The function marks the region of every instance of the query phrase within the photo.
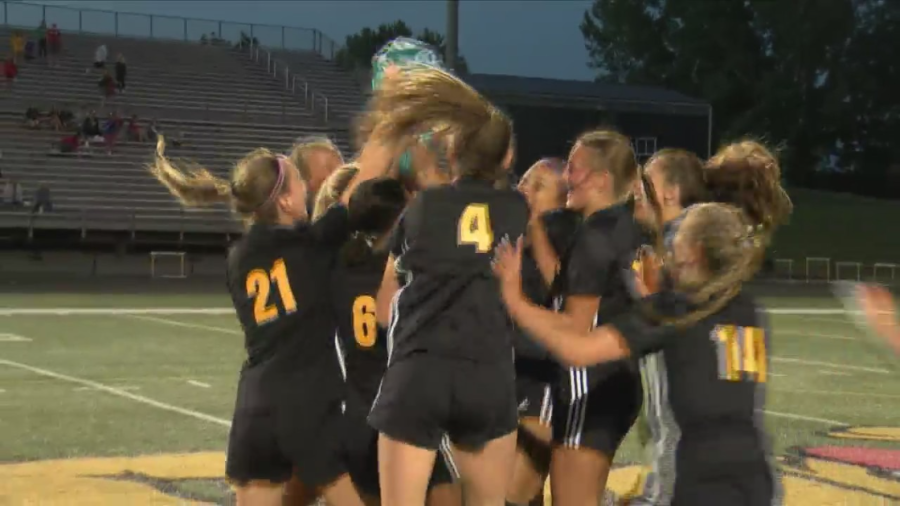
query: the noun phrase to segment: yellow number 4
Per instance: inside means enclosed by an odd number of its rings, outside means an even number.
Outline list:
[[[285,264],[283,259],[277,259],[269,273],[262,269],[256,269],[247,274],[246,281],[246,290],[248,297],[254,298],[254,317],[258,326],[278,318],[279,314],[278,309],[275,304],[268,304],[271,286],[271,282],[275,284],[279,293],[285,313],[291,313],[297,310],[297,304],[290,285]]]
[[[491,251],[493,244],[494,238],[490,221],[488,206],[485,204],[470,204],[464,210],[460,217],[458,224],[458,245],[474,245],[478,253],[487,253]]]
[[[376,341],[378,332],[375,311],[375,300],[372,296],[366,295],[362,295],[357,297],[354,301],[352,309],[352,322],[355,340],[360,347],[367,348],[374,346]]]

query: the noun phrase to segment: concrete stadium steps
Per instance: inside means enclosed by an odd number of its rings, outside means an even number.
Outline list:
[[[186,115],[202,113],[208,118],[219,112],[248,117],[285,117],[294,122],[313,124],[318,122],[296,97],[262,72],[252,72],[239,60],[250,56],[229,48],[174,41],[146,40],[83,35],[63,34],[63,52],[58,59],[58,67],[49,67],[37,60],[20,65],[20,76],[11,93],[4,93],[6,101],[100,104],[100,92],[96,84],[101,72],[92,68],[94,51],[102,42],[108,46],[110,71],[118,53],[124,54],[128,63],[128,91],[113,98],[108,103],[126,109],[176,109]],[[2,29],[0,38],[8,38],[10,29]]]
[[[146,168],[153,155],[154,143],[118,143],[112,155],[107,155],[103,146],[93,147],[91,155],[49,156],[49,148],[65,134],[48,130],[29,130],[24,128],[21,115],[1,114],[0,119],[0,147],[4,155],[0,167],[5,177],[17,179],[23,186],[26,198],[30,199],[33,191],[42,181],[51,188],[55,213],[69,214],[80,219],[99,215],[132,222],[135,214],[143,221],[146,216],[167,217],[171,220],[227,220],[230,215],[223,205],[207,210],[184,210],[159,183],[150,176]],[[281,152],[289,148],[297,137],[309,135],[326,135],[324,127],[298,127],[286,128],[280,125],[257,125],[169,120],[160,122],[163,132],[183,132],[184,147],[168,147],[168,155],[193,160],[219,175],[226,176],[236,160],[251,150],[262,146]],[[347,153],[346,134],[334,140]]]
[[[366,98],[365,88],[358,82],[352,74],[342,69],[338,65],[323,58],[317,53],[306,51],[283,51],[272,51],[272,56],[289,67],[292,71],[307,81],[313,90],[321,92],[327,96],[334,118],[346,120],[361,111],[364,105]]]

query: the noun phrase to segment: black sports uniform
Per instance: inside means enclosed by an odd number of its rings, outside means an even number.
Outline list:
[[[408,282],[395,296],[389,333],[389,365],[369,419],[374,428],[393,438],[419,447],[437,449],[445,432],[454,444],[467,448],[477,448],[516,429],[517,421],[512,341],[514,332],[500,297],[498,283],[492,272],[493,249],[505,235],[512,240],[524,234],[528,219],[528,208],[522,196],[513,190],[494,189],[490,183],[463,178],[454,184],[421,191],[408,207],[395,232],[391,246],[398,273],[407,277]]]
[[[544,348],[527,336],[523,331],[519,330],[516,335],[515,346],[516,387],[519,417],[538,417],[542,423],[549,424],[552,417],[551,386],[559,376],[559,367]],[[551,244],[557,255],[561,256],[566,250],[576,231],[581,220],[580,215],[574,211],[563,209],[545,213],[541,218]],[[523,289],[527,297],[536,304],[550,308],[553,304],[549,289],[529,246],[523,251],[522,268],[522,279]]]
[[[313,224],[305,223],[290,227],[254,224],[230,252],[227,263],[227,283],[237,315],[245,333],[246,360],[241,371],[233,421],[229,438],[226,472],[229,479],[239,483],[255,480],[287,481],[294,470],[302,482],[309,486],[326,484],[345,472],[341,454],[343,432],[341,406],[344,395],[344,382],[335,352],[334,334],[335,324],[328,289],[336,251],[347,236],[347,212],[345,206],[335,205]]]
[[[573,448],[585,447],[599,451],[612,458],[639,413],[642,393],[639,373],[632,359],[585,368],[566,368],[553,389],[554,416],[552,422],[554,443]],[[611,318],[627,311],[634,303],[626,284],[625,273],[630,272],[635,251],[642,243],[642,232],[634,219],[631,205],[621,204],[595,212],[584,220],[561,262],[560,271],[551,288],[558,308],[564,308],[567,296],[591,296],[600,298],[600,305],[594,321],[595,326],[608,322]]]
[[[777,502],[779,486],[769,461],[769,442],[765,432],[762,413],[764,403],[770,339],[767,323],[752,297],[742,292],[720,311],[683,330],[672,327],[654,327],[637,313],[615,319],[611,324],[621,333],[634,358],[661,352],[666,364],[667,399],[681,435],[675,453],[673,506],[717,506],[722,505],[769,506]],[[656,313],[668,316],[684,314],[690,307],[684,300],[671,292],[663,292],[647,299]]]
[[[371,254],[356,263],[341,259],[335,270],[332,283],[334,302],[338,325],[336,337],[345,369],[347,385],[346,416],[346,455],[349,472],[355,484],[363,491],[377,497],[380,491],[378,474],[377,443],[378,433],[367,423],[367,417],[377,394],[379,385],[387,367],[388,356],[386,330],[377,324],[375,313],[375,299],[389,254]],[[431,480],[431,486],[453,482],[457,474],[450,450],[442,445],[442,458],[436,460]]]

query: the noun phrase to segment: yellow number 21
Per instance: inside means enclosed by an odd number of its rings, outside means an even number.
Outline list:
[[[470,204],[464,210],[460,217],[458,224],[458,245],[474,245],[478,253],[487,253],[491,251],[494,239],[489,214],[489,210],[487,204]]]
[[[360,347],[367,348],[374,346],[378,333],[377,322],[375,312],[375,300],[372,296],[366,295],[360,295],[354,301],[352,311],[352,322],[355,340]]]
[[[296,311],[297,305],[289,281],[285,264],[283,259],[277,259],[268,273],[263,269],[255,269],[246,276],[246,291],[248,297],[254,298],[254,318],[258,325],[270,322],[280,316],[276,304],[268,304],[271,286],[273,282],[278,290],[285,314]]]

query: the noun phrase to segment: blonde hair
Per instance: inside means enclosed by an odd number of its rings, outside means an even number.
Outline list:
[[[592,151],[592,168],[595,172],[606,171],[613,177],[613,191],[616,198],[624,200],[631,194],[633,184],[638,174],[638,164],[629,138],[617,132],[606,129],[598,129],[585,132],[577,138],[573,150],[580,145]]]
[[[665,319],[666,323],[681,326],[691,325],[719,311],[741,292],[743,284],[755,275],[760,266],[765,245],[754,237],[753,227],[744,212],[735,206],[719,203],[705,203],[693,206],[689,209],[677,233],[688,243],[698,245],[701,249],[710,277],[692,296],[692,302],[697,305],[697,309],[679,318]]]
[[[311,171],[307,159],[308,155],[317,151],[327,151],[334,154],[343,162],[343,157],[338,147],[327,137],[308,137],[298,140],[293,146],[289,158],[299,172],[301,178],[305,183],[310,183]]]
[[[334,171],[324,182],[316,198],[312,218],[314,220],[321,216],[331,206],[339,200],[353,178],[360,171],[355,163],[349,163],[341,166]]]
[[[357,129],[359,142],[365,143],[378,126],[380,141],[391,143],[408,142],[422,134],[429,133],[444,143],[454,178],[464,176],[494,182],[505,172],[503,165],[513,134],[512,123],[508,117],[470,86],[446,71],[428,66],[408,68],[395,78],[385,81],[380,89],[375,91],[366,112],[360,119]]]
[[[258,148],[249,153],[236,163],[231,172],[230,181],[216,176],[207,169],[190,160],[174,161],[165,156],[165,137],[159,136],[154,162],[148,166],[150,173],[168,189],[185,207],[204,207],[222,203],[230,205],[234,212],[246,221],[274,222],[277,217],[277,209],[271,198],[273,191],[286,192],[288,187],[283,181],[279,183],[280,168],[278,155],[265,148]],[[281,189],[275,188],[281,183]]]

